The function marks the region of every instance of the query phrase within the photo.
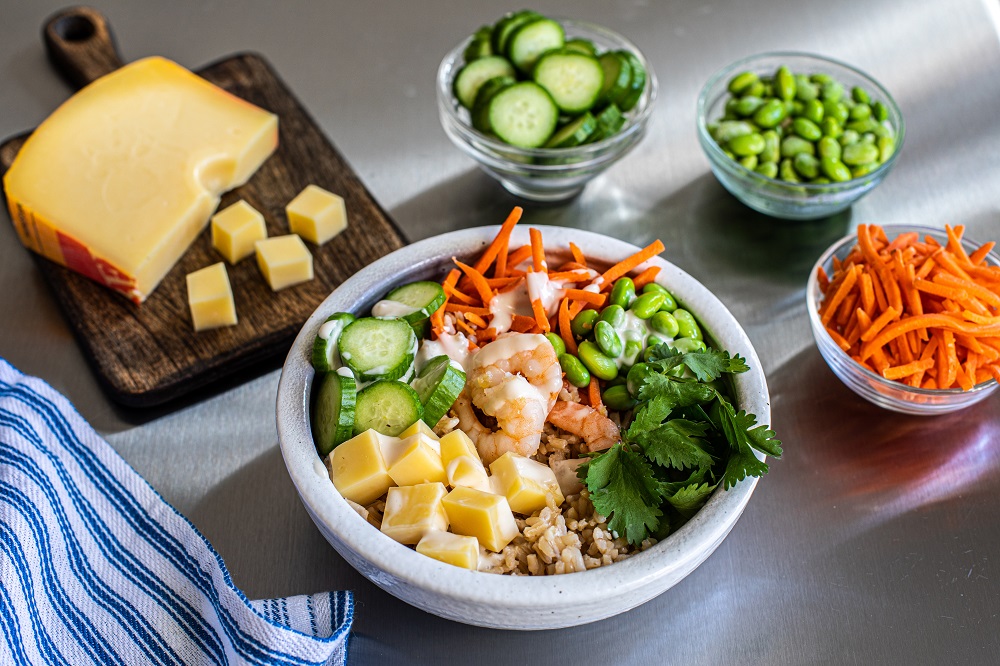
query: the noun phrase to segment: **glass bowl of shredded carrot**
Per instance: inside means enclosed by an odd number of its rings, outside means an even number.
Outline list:
[[[859,225],[857,232],[833,244],[816,263],[808,281],[807,302],[813,334],[822,356],[836,375],[857,394],[875,404],[898,412],[920,415],[942,414],[971,406],[994,393],[1000,380],[1000,258],[993,250],[995,242],[981,244],[964,237],[964,227],[887,226]]]

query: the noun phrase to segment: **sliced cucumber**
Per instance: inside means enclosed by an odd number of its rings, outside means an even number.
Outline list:
[[[369,381],[381,379],[394,380],[404,375],[412,365],[417,346],[416,336],[410,324],[401,318],[379,318],[370,317],[359,319],[348,325],[341,334],[338,347],[343,363],[362,381]]]
[[[602,92],[604,80],[603,68],[597,59],[590,55],[563,51],[546,53],[540,56],[533,70],[533,80],[547,90],[561,111],[574,114],[586,111],[593,107]]]
[[[373,429],[385,435],[396,436],[423,417],[423,406],[415,390],[403,382],[387,380],[380,380],[370,385],[357,394],[353,434],[359,434],[369,429]]]
[[[480,58],[490,56],[494,54],[491,43],[492,26],[484,25],[474,34],[463,53],[463,59],[467,63]]]
[[[465,372],[456,367],[447,355],[441,355],[430,359],[422,369],[417,378],[411,382],[411,386],[418,394],[424,409],[423,419],[426,424],[433,428],[437,423],[449,410],[465,386],[466,378]]]
[[[489,103],[496,94],[505,88],[515,84],[516,80],[510,76],[500,76],[487,81],[480,87],[471,111],[471,118],[473,127],[483,133],[492,133],[489,116]]]
[[[488,56],[473,60],[464,66],[455,78],[454,85],[454,93],[459,102],[468,109],[472,109],[478,91],[485,82],[493,78],[501,76],[515,76],[516,72],[511,64],[507,59],[500,56]]]
[[[565,50],[596,56],[597,54],[597,50],[594,44],[589,40],[582,38],[573,38],[565,42],[564,47]]]
[[[628,92],[624,94],[618,104],[622,112],[626,112],[634,108],[641,98],[646,84],[647,76],[646,71],[642,63],[636,55],[629,51],[619,51],[629,61],[631,72],[631,76]]]
[[[600,102],[604,104],[617,103],[629,92],[632,77],[630,60],[619,51],[603,53],[598,59],[604,74],[604,81],[600,96]]]
[[[314,341],[312,353],[312,365],[317,372],[325,373],[334,371],[342,365],[338,349],[339,338],[344,328],[356,319],[353,314],[341,312],[331,315],[320,328]]]
[[[351,437],[354,431],[356,400],[357,396],[356,385],[353,375],[343,369],[343,373],[333,372],[319,378],[319,391],[316,398],[313,423],[315,442],[320,455],[323,459],[337,446]]]
[[[624,125],[626,121],[620,110],[616,105],[612,103],[603,110],[597,117],[597,128],[588,140],[588,143],[594,143],[601,141],[610,137],[617,133]]]
[[[494,54],[505,54],[509,39],[515,30],[526,23],[544,17],[532,10],[524,10],[509,14],[496,23],[492,31],[492,46]]]
[[[556,21],[546,18],[537,18],[519,26],[510,37],[504,52],[518,69],[525,73],[531,72],[538,58],[547,51],[560,48],[564,45],[565,37],[563,27]]]
[[[554,133],[544,147],[549,148],[565,148],[577,146],[587,141],[597,127],[597,122],[594,116],[588,111],[568,122]]]
[[[427,319],[445,303],[446,295],[440,283],[429,281],[421,281],[408,284],[394,289],[387,294],[386,300],[397,302],[416,310],[400,317],[412,325],[417,324]]]
[[[559,115],[557,106],[545,89],[533,82],[521,82],[502,89],[490,100],[488,108],[489,123],[492,130],[498,137],[512,145],[524,148],[534,148],[542,146],[552,135]]]

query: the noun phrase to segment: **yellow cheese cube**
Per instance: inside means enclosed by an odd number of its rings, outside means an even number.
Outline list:
[[[384,494],[394,483],[388,474],[381,450],[381,436],[374,430],[370,429],[337,446],[330,454],[329,466],[331,479],[339,492],[347,499],[364,506],[373,502]]]
[[[198,331],[224,326],[236,325],[237,318],[231,286],[224,263],[220,262],[211,266],[187,274],[186,279],[189,306],[194,327]]]
[[[448,483],[451,487],[463,486],[477,489],[486,492],[493,492],[490,480],[481,461],[470,456],[464,455],[453,458],[446,468]]]
[[[474,443],[466,433],[460,430],[454,430],[444,435],[440,440],[440,447],[442,460],[446,467],[454,459],[460,456],[468,456],[480,461],[481,459]]]
[[[483,547],[498,553],[519,533],[514,517],[507,500],[504,496],[460,486],[453,489],[442,502],[447,513],[452,533],[476,537]]]
[[[447,476],[440,457],[437,441],[421,433],[398,441],[386,449],[383,453],[388,466],[388,473],[398,486],[405,486],[435,482],[443,483],[447,481]]]
[[[254,253],[255,243],[267,237],[265,222],[263,216],[245,201],[241,200],[236,203],[215,214],[211,219],[211,233],[213,246],[231,265]]]
[[[145,300],[207,224],[223,193],[246,182],[278,145],[277,116],[232,95],[167,59],[151,57],[128,64],[86,86],[63,104],[32,133],[3,179],[10,212],[21,241],[30,249],[127,296],[137,303]]]
[[[520,514],[529,515],[546,506],[546,496],[554,496],[556,505],[562,504],[564,498],[554,472],[547,466],[526,457],[508,452],[490,464],[490,472],[508,500],[512,510]]]
[[[381,527],[381,531],[393,539],[404,544],[416,544],[428,532],[434,530],[447,530],[449,524],[447,515],[442,504],[442,500],[448,492],[442,483],[423,483],[404,487],[394,487],[389,489]]]
[[[429,426],[421,420],[418,420],[402,432],[399,436],[402,440],[416,434],[423,434],[436,441],[440,439]]]
[[[439,531],[432,531],[426,533],[416,546],[417,552],[452,565],[474,570],[478,568],[479,545],[475,537],[457,535],[449,532]]]
[[[285,206],[289,223],[290,231],[317,245],[322,245],[343,231],[347,226],[346,208],[342,198],[315,185],[309,185]]]
[[[261,272],[273,290],[276,291],[313,279],[313,257],[299,236],[291,234],[257,241],[255,247],[257,262]]]

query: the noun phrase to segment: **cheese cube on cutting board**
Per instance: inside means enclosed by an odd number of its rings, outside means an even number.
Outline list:
[[[189,306],[195,331],[199,331],[237,324],[237,318],[232,291],[225,264],[221,262],[186,275],[186,280]]]
[[[498,489],[506,496],[512,510],[520,514],[529,515],[546,506],[548,496],[554,497],[556,505],[562,504],[564,498],[557,479],[551,468],[529,458],[508,452],[490,464],[491,477],[496,480]]]
[[[313,257],[299,236],[291,234],[269,238],[255,242],[255,249],[258,267],[274,292],[313,279]]]
[[[407,544],[417,544],[427,532],[438,530],[448,530],[448,518],[441,501],[448,492],[442,483],[425,483],[403,487],[389,488],[381,527],[381,531],[400,543]]]
[[[466,433],[460,430],[454,430],[444,435],[440,440],[440,448],[442,460],[446,467],[452,460],[460,456],[468,456],[480,461],[481,459],[474,443]]]
[[[381,451],[381,436],[375,430],[368,430],[338,445],[330,454],[329,467],[331,480],[343,497],[363,506],[370,504],[383,495],[394,484],[388,473]]]
[[[391,451],[382,451],[388,466],[388,474],[399,487],[434,482],[443,483],[448,480],[442,463],[437,440],[420,433],[392,443]]]
[[[213,247],[231,264],[235,264],[254,253],[256,242],[267,237],[266,226],[263,216],[243,199],[213,215],[211,219],[211,232]]]
[[[447,513],[451,531],[457,534],[476,537],[482,546],[495,552],[502,550],[518,533],[517,525],[505,496],[460,486],[453,489],[442,502]]]
[[[286,205],[286,214],[288,218],[290,231],[317,245],[322,245],[343,231],[347,226],[347,220],[345,204],[342,198],[315,185],[309,185]]]
[[[64,103],[35,130],[19,152],[3,180],[9,209],[21,241],[31,250],[122,293],[138,303],[146,299],[207,224],[223,193],[246,182],[278,145],[277,116],[240,99],[165,58],[153,57],[133,62],[89,84]]]
[[[474,570],[478,569],[478,557],[479,551],[478,540],[474,537],[457,535],[449,532],[439,531],[432,531],[426,533],[417,544],[416,548],[417,552],[452,565]]]

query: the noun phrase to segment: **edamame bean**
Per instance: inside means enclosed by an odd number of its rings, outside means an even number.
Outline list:
[[[841,145],[834,137],[828,136],[823,136],[818,143],[818,152],[821,158],[830,157],[839,159],[841,155],[842,149]]]
[[[765,87],[762,81],[757,81],[747,88],[741,94],[741,96],[751,96],[762,97],[764,94]]]
[[[850,145],[856,143],[860,141],[860,134],[856,131],[852,129],[848,129],[843,132],[840,138],[840,142],[842,146]]]
[[[735,95],[740,95],[742,92],[753,84],[759,81],[759,77],[755,72],[746,71],[734,76],[728,83],[728,91]]]
[[[778,173],[778,164],[774,162],[766,162],[758,165],[755,171],[760,174],[768,178],[775,178]]]
[[[823,134],[818,125],[814,122],[804,117],[799,117],[794,119],[792,126],[795,133],[799,136],[811,142],[819,141]]]
[[[829,82],[833,80],[829,74],[821,73],[815,73],[808,78],[813,82],[821,85]]]
[[[729,149],[736,155],[742,157],[753,155],[757,155],[764,150],[765,144],[763,137],[758,133],[738,136],[730,140],[728,144]]]
[[[637,340],[627,340],[625,343],[623,355],[623,361],[624,365],[633,365],[643,350],[643,345],[641,341]]]
[[[891,157],[894,152],[894,140],[890,137],[879,137],[877,144],[880,153],[879,157],[879,161],[884,163]]]
[[[802,75],[795,75],[796,89],[795,98],[803,102],[807,102],[815,100],[819,96],[820,88],[809,80],[809,77]]]
[[[836,158],[825,157],[820,160],[820,166],[823,173],[834,182],[843,182],[851,180],[852,176],[850,170],[841,160]]]
[[[780,158],[780,139],[776,131],[772,130],[767,130],[761,134],[765,143],[764,150],[758,156],[759,162],[768,162],[777,163]]]
[[[562,370],[565,374],[566,380],[575,387],[582,388],[588,386],[591,378],[590,373],[581,361],[577,357],[567,353],[562,353],[558,358]]]
[[[873,119],[869,117],[861,120],[855,120],[848,123],[845,127],[856,131],[862,134],[868,132],[874,132],[881,126]]]
[[[662,311],[671,312],[677,308],[677,303],[670,291],[655,282],[649,282],[643,288],[643,294],[653,292],[662,294],[664,298],[663,303],[658,310]]]
[[[672,313],[679,327],[678,336],[684,338],[693,338],[699,340],[703,339],[702,332],[693,315],[688,311],[684,309],[679,309]]]
[[[779,99],[772,98],[763,104],[752,116],[753,122],[761,128],[775,128],[786,116],[786,110],[783,102]]]
[[[850,118],[853,120],[863,120],[872,117],[872,108],[867,104],[859,104],[850,110]]]
[[[874,145],[876,140],[876,136],[873,132],[868,132],[861,135],[860,143],[862,143]]]
[[[616,385],[606,389],[602,395],[602,399],[605,405],[609,410],[616,411],[624,411],[634,408],[638,403],[632,397],[628,390],[627,385]]]
[[[829,184],[832,182],[828,177],[821,176],[809,181],[813,184]]]
[[[822,121],[820,126],[824,136],[836,139],[842,135],[843,130],[839,122],[834,117],[825,117]]]
[[[788,116],[795,117],[801,115],[803,111],[804,107],[803,102],[796,100],[792,100],[790,101],[786,101],[785,104],[786,112]]]
[[[635,316],[641,319],[649,319],[654,313],[658,311],[665,301],[663,293],[653,292],[645,293],[637,298],[632,304],[629,309]]]
[[[594,333],[596,342],[600,350],[609,357],[613,359],[621,355],[623,351],[623,344],[621,339],[614,327],[608,321],[599,321],[595,324]]]
[[[555,351],[557,357],[565,353],[566,351],[565,343],[560,336],[552,332],[549,332],[544,335],[549,341]]]
[[[735,100],[734,110],[738,114],[745,117],[750,116],[764,103],[763,99],[757,96],[751,95],[747,95]]]
[[[625,321],[625,309],[621,306],[616,304],[612,304],[603,309],[599,317],[600,321],[606,322],[616,329],[621,327]]]
[[[843,148],[841,159],[845,165],[856,166],[876,161],[879,156],[879,149],[870,143],[860,142],[859,143],[851,144]]]
[[[749,155],[751,156],[740,157],[738,161],[740,165],[748,169],[753,170],[757,165],[759,161],[757,155]]]
[[[803,117],[817,124],[820,124],[824,118],[825,111],[824,110],[823,103],[816,99],[812,99],[804,104],[804,108],[802,113]]]
[[[578,350],[578,357],[580,361],[590,373],[591,375],[603,380],[610,380],[615,378],[618,374],[618,369],[614,360],[603,353],[597,345],[590,341],[585,341],[580,343]]]
[[[791,100],[795,98],[796,92],[796,82],[794,77],[790,71],[786,66],[780,66],[776,73],[774,82],[776,95],[783,100]]]
[[[651,375],[657,371],[644,362],[634,364],[627,374],[627,381],[626,385],[631,396],[635,398],[639,398],[639,390],[646,380]]]
[[[679,324],[673,315],[667,312],[659,311],[652,316],[650,320],[651,327],[657,332],[669,338],[677,337],[679,330]]]
[[[837,103],[842,99],[844,91],[843,85],[839,82],[834,80],[829,80],[823,84],[821,92],[823,99]]]
[[[571,330],[576,337],[583,338],[589,337],[599,316],[596,310],[588,309],[580,312],[571,322]]]
[[[610,296],[610,303],[626,309],[630,306],[636,295],[634,283],[631,278],[626,277],[622,277],[615,282],[612,288]]]
[[[780,151],[782,156],[788,158],[793,157],[797,154],[802,153],[815,154],[815,147],[813,143],[801,137],[793,135],[782,138]]]
[[[856,86],[851,89],[852,99],[859,104],[865,104],[867,105],[871,103],[871,100],[867,92],[859,86]]]
[[[673,342],[673,347],[682,353],[687,353],[699,351],[706,351],[707,347],[703,341],[699,339],[687,338],[679,338]]]
[[[815,157],[806,153],[799,153],[793,158],[792,163],[796,172],[806,179],[810,180],[818,176],[819,170],[819,160]]]
[[[885,122],[888,118],[888,108],[880,101],[876,101],[872,107],[874,118],[879,122]]]
[[[880,165],[876,162],[855,166],[851,169],[852,177],[856,179],[869,174],[876,170]]]
[[[781,161],[778,171],[781,180],[788,182],[795,183],[801,182],[796,171],[795,172],[791,158],[786,158]]]
[[[743,120],[727,120],[719,123],[716,133],[713,137],[719,144],[726,144],[736,137],[754,133],[756,128],[750,123]]]

